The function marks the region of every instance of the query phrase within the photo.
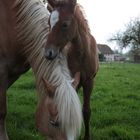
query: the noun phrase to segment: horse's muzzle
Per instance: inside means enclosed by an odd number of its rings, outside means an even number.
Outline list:
[[[53,48],[48,48],[50,49],[45,49],[45,55],[46,59],[52,60],[56,58],[58,53],[58,50]]]

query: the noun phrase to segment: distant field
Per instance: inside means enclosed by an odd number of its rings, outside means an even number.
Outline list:
[[[90,127],[91,125],[91,132],[92,140],[140,140],[140,64],[122,64],[112,63],[110,64],[101,64],[99,72],[96,78],[95,88],[91,98],[91,103],[92,113]],[[24,75],[9,89],[8,94],[8,108],[7,123],[7,127],[10,139],[11,140],[45,140],[38,132],[35,128],[35,119],[34,115],[36,108],[37,99],[35,87],[35,81],[32,73],[30,69],[30,71]],[[79,96],[82,96],[81,92]]]

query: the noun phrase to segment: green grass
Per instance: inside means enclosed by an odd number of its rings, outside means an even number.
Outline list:
[[[100,69],[97,75],[95,85],[94,91],[91,97],[91,105],[92,113],[90,125],[91,129],[91,133],[92,139],[97,140],[140,140],[140,65],[136,64],[123,64],[114,63],[110,64],[101,64]],[[24,75],[9,89],[8,94],[8,108],[7,123],[7,127],[10,139],[11,140],[45,140],[38,132],[35,127],[35,119],[34,115],[36,108],[37,99],[35,87],[35,81],[33,75],[31,71],[30,71]]]

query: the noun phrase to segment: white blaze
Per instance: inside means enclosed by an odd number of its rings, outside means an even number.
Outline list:
[[[59,12],[56,10],[51,13],[50,21],[51,29],[54,27],[59,20]]]

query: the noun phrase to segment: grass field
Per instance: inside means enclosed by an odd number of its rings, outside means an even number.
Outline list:
[[[91,98],[91,103],[92,113],[90,125],[91,127],[91,132],[92,140],[140,140],[140,65],[136,64],[121,64],[113,63],[111,64],[101,64],[99,72],[96,78],[95,87],[94,91]],[[34,115],[36,107],[37,99],[35,87],[35,81],[32,74],[31,70],[21,77],[8,91],[8,108],[7,123],[7,127],[10,139],[11,140],[44,140],[44,137],[41,136],[35,128],[35,119]],[[79,96],[82,96],[81,92]]]

